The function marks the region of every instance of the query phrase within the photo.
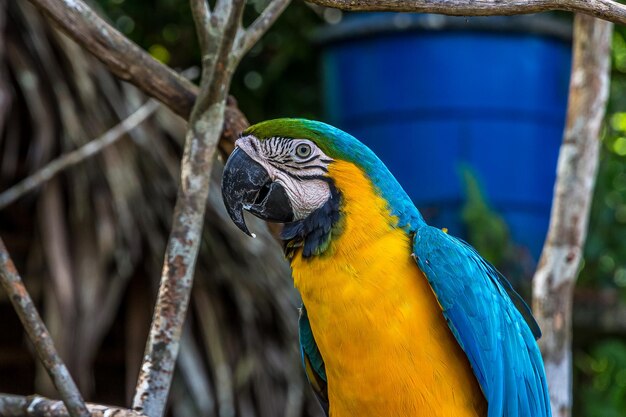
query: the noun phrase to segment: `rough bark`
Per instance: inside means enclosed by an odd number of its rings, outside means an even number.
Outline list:
[[[71,415],[62,401],[54,400],[35,395],[26,397],[0,393],[0,416],[5,417],[71,417]],[[121,408],[87,403],[86,406],[90,417],[147,417],[138,413]]]
[[[626,6],[611,0],[509,0],[505,1],[499,0],[308,0],[319,5],[352,11],[384,11],[407,12],[436,13],[449,15],[472,16],[509,15],[526,14],[557,10],[575,12],[597,17],[609,21],[620,24],[626,24]]]
[[[540,345],[544,359],[551,398],[552,412],[555,417],[567,417],[571,415],[572,399],[572,359],[571,355],[573,290],[578,273],[587,230],[589,213],[596,176],[600,143],[599,137],[608,97],[610,77],[610,51],[612,24],[584,15],[576,15],[574,29],[574,54],[565,132],[559,155],[557,175],[549,230],[533,283],[533,304],[535,315],[543,331]]]

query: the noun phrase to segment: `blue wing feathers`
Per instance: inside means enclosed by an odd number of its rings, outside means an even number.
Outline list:
[[[301,357],[303,366],[308,380],[326,416],[329,416],[329,402],[327,388],[327,379],[324,362],[315,341],[308,317],[306,309],[303,305],[300,311],[299,326],[299,336]]]
[[[535,338],[540,336],[539,328],[533,318],[529,308],[501,274],[466,243],[448,235],[438,229],[423,225],[416,231],[413,250],[418,264],[424,273],[437,297],[452,333],[467,356],[488,403],[488,417],[549,417],[551,413],[542,359]]]
[[[326,380],[326,376],[324,362],[315,341],[310,325],[305,307],[302,306],[299,321],[299,336],[301,348],[301,355],[307,355],[313,369],[325,382]]]

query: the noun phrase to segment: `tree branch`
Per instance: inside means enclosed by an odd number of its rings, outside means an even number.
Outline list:
[[[237,50],[237,54],[242,57],[254,46],[273,24],[286,8],[289,4],[291,0],[273,0],[270,3],[250,26],[246,30],[241,32],[238,37],[239,38]]]
[[[67,410],[64,403],[60,401],[50,399],[36,395],[26,397],[0,393],[0,416],[7,417],[70,417],[71,415]],[[141,414],[121,408],[89,403],[86,406],[91,417],[146,417]]]
[[[526,14],[555,10],[559,10],[582,13],[620,24],[626,24],[626,6],[612,0],[509,0],[505,1],[499,0],[307,0],[314,4],[350,11],[385,11],[434,13],[450,15],[471,16],[507,15]]]
[[[89,417],[90,414],[77,387],[65,365],[58,354],[50,335],[24,285],[10,257],[2,239],[0,239],[0,283],[6,292],[28,335],[36,350],[38,355],[72,417]]]
[[[573,290],[577,276],[587,231],[589,213],[597,171],[600,142],[599,137],[608,97],[610,77],[610,52],[612,24],[581,14],[575,16],[574,33],[574,55],[570,88],[566,127],[558,161],[557,176],[549,230],[533,283],[533,303],[535,315],[544,333],[540,343],[544,359],[551,399],[553,416],[567,417],[571,414],[572,400],[572,360],[571,355]]]
[[[208,6],[198,3],[205,0],[190,0],[200,42],[202,46],[202,78],[200,92],[190,116],[189,124],[181,166],[181,180],[174,212],[173,222],[166,251],[159,290],[151,327],[133,401],[133,409],[150,417],[161,417],[164,412],[180,343],[182,329],[188,306],[209,191],[210,175],[225,116],[226,100],[233,72],[230,63],[234,40],[240,26],[245,0],[222,0],[218,1],[210,18]]]
[[[157,110],[159,103],[153,100],[149,100],[132,114],[127,118],[106,132],[101,136],[89,142],[78,149],[60,156],[18,183],[0,194],[0,209],[9,205],[25,194],[35,189],[51,179],[60,172],[83,161],[88,158],[98,153],[121,138],[127,133],[145,120]]]
[[[211,14],[210,7],[207,0],[190,0],[190,6],[195,25],[201,51],[207,51],[211,46],[211,44],[214,40],[210,33],[211,23]]]

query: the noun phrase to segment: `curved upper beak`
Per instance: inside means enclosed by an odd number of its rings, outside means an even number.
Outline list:
[[[256,216],[264,220],[284,223],[293,221],[294,216],[290,201],[284,188],[278,183],[272,181],[268,173],[262,165],[252,159],[246,152],[239,148],[235,149],[228,159],[225,166],[222,179],[222,195],[228,214],[237,227],[247,234],[253,236],[248,229],[243,216],[243,210],[247,210]]]

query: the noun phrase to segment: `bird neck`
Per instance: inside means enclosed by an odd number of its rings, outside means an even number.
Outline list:
[[[305,258],[324,254],[328,249],[333,237],[341,233],[343,216],[341,212],[342,196],[332,180],[328,178],[328,182],[330,189],[330,197],[322,206],[314,211],[302,220],[286,224],[281,233],[281,238],[284,242],[283,247],[287,258],[291,259],[298,254]]]
[[[349,253],[368,241],[374,240],[398,226],[398,217],[392,213],[388,203],[379,193],[369,177],[353,163],[344,161],[334,161],[328,168],[329,185],[331,190],[331,198],[322,206],[302,221],[286,224],[281,236],[285,242],[284,246],[286,255],[291,260],[297,256],[307,259],[317,256],[324,256],[338,252]]]

